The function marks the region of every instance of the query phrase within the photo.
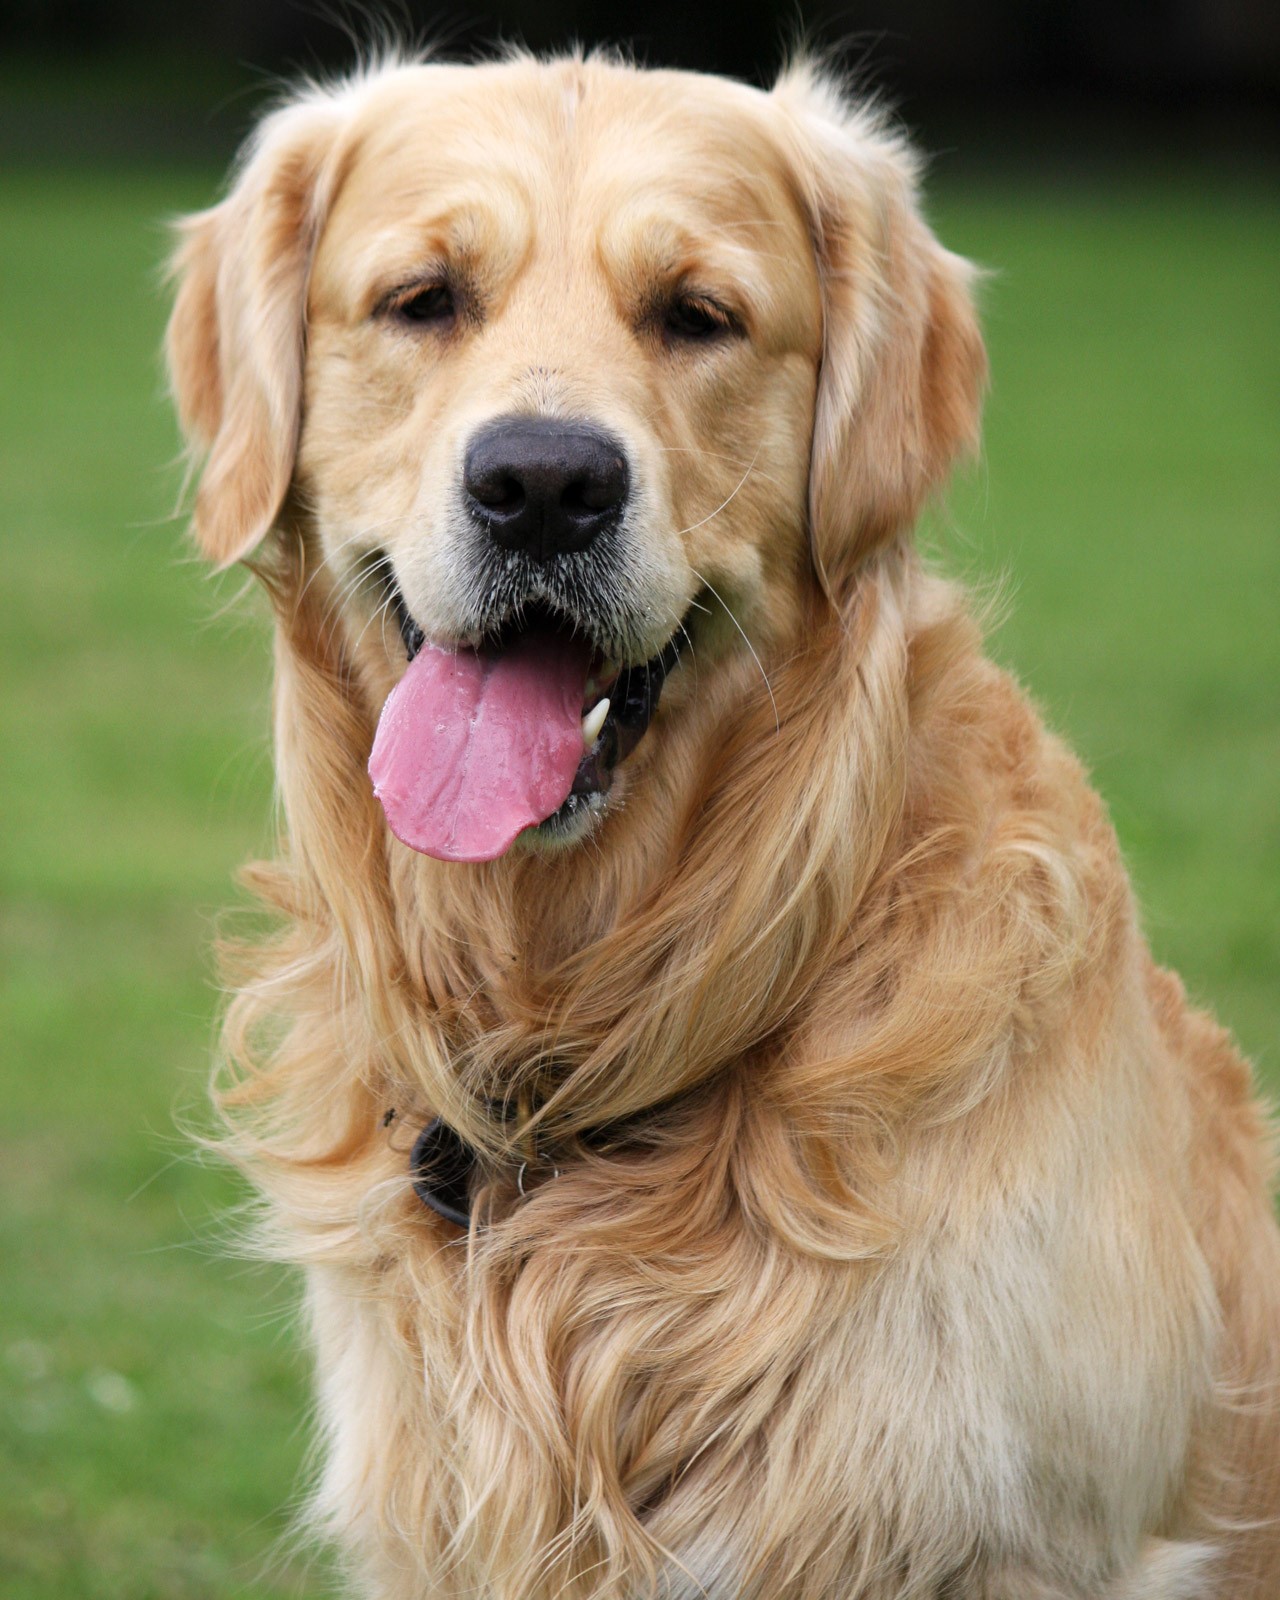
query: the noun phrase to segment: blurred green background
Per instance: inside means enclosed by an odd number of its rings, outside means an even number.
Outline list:
[[[0,832],[0,1592],[9,1600],[166,1600],[327,1592],[327,1570],[285,1537],[305,1469],[308,1387],[286,1284],[227,1250],[241,1193],[227,1175],[195,1158],[183,1124],[200,1124],[218,1002],[207,954],[235,865],[271,841],[264,608],[235,576],[214,582],[192,558],[173,510],[181,480],[158,360],[166,218],[212,200],[231,145],[259,98],[232,57],[155,59],[144,73],[115,55],[59,56],[52,47],[0,63],[0,287],[0,523],[4,539]],[[993,370],[984,455],[926,534],[944,565],[1005,597],[994,644],[1088,761],[1113,811],[1157,951],[1230,1025],[1278,1089],[1277,981],[1280,970],[1280,294],[1280,211],[1270,150],[1208,113],[1179,138],[1160,105],[1073,119],[1064,100],[1036,115],[1007,96],[986,115],[968,99],[930,186],[932,216],[945,242],[994,269],[983,293]],[[936,96],[925,119],[935,144],[948,135]]]

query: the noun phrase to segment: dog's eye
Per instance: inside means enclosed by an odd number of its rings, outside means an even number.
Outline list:
[[[392,316],[399,321],[417,326],[424,325],[450,325],[456,320],[457,310],[454,292],[447,283],[436,283],[413,288],[391,299],[387,307]]]
[[[663,327],[669,339],[702,343],[738,332],[738,325],[732,313],[705,295],[679,294],[667,306]]]

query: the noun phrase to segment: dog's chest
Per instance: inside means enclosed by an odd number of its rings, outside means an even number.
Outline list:
[[[414,1269],[420,1312],[406,1316],[407,1295],[354,1309],[364,1351],[335,1386],[338,1443],[367,1434],[366,1414],[396,1408],[432,1470],[416,1472],[415,1526],[472,1529],[473,1584],[487,1594],[486,1552],[529,1573],[528,1587],[509,1591],[541,1600],[544,1566],[567,1596],[598,1592],[578,1585],[578,1564],[625,1558],[639,1523],[715,1597],[928,1594],[995,1546],[1030,1561],[1049,1548],[1072,1550],[1084,1594],[1158,1501],[1184,1440],[1154,1436],[1155,1386],[1184,1366],[1175,1309],[1128,1387],[1115,1382],[1115,1342],[1134,1326],[1135,1285],[1122,1251],[1080,1249],[1089,1219],[1015,1202],[990,1215],[986,1237],[958,1224],[923,1229],[885,1260],[866,1264],[800,1256],[721,1207],[691,1221],[646,1193],[588,1195],[575,1207],[568,1190],[527,1209],[518,1226],[479,1240],[470,1254],[434,1243]]]

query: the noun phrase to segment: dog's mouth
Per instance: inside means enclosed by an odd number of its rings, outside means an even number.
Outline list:
[[[602,809],[618,767],[643,739],[656,710],[665,679],[678,662],[683,627],[648,661],[632,665],[610,658],[568,618],[543,601],[525,607],[475,646],[428,642],[386,566],[382,575],[408,658],[408,669],[383,706],[369,764],[370,775],[393,834],[409,847],[439,859],[476,862],[500,857],[526,828],[552,840],[573,838],[591,814]]]

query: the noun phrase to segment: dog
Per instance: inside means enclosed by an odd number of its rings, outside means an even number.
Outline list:
[[[263,1195],[263,1247],[303,1268],[325,1454],[314,1519],[344,1550],[356,1592],[386,1600],[1258,1600],[1280,1594],[1280,1236],[1271,1211],[1268,1128],[1233,1043],[1148,956],[1112,827],[1078,764],[983,648],[967,598],[917,555],[912,525],[977,437],[986,366],[968,265],[938,244],[919,211],[917,161],[902,137],[813,62],[789,67],[772,91],[595,56],[514,57],[472,66],[397,60],[298,94],[262,121],[222,203],[181,223],[167,355],[182,428],[202,456],[193,532],[212,563],[248,562],[270,595],[276,623],[275,741],[284,826],[277,859],[247,872],[276,930],[229,955],[224,1143]]]

